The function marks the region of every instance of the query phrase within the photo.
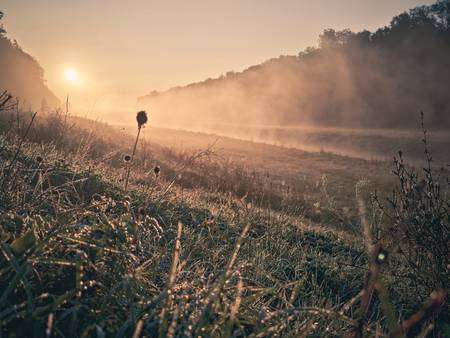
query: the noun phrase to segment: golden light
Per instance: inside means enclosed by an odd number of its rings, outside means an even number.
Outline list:
[[[64,70],[64,76],[67,82],[73,82],[77,81],[78,77],[78,75],[77,71],[73,68],[68,68]]]

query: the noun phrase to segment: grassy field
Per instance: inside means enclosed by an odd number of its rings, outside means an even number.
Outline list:
[[[342,226],[348,230],[352,228],[352,224],[359,219],[356,204],[355,187],[359,181],[369,187],[368,191],[378,190],[385,193],[390,191],[396,179],[391,173],[394,167],[392,160],[386,161],[373,159],[369,160],[336,154],[331,152],[311,152],[295,148],[242,140],[213,134],[156,128],[152,128],[144,132],[144,139],[152,145],[168,147],[158,163],[167,169],[162,171],[172,174],[170,169],[189,158],[190,154],[195,154],[208,149],[208,156],[203,156],[184,169],[181,177],[177,177],[177,183],[185,187],[211,187],[221,192],[232,192],[239,198],[245,197],[250,202],[255,202],[260,205],[300,216],[307,216],[321,222],[320,215],[333,213],[340,216],[333,219],[324,219],[327,224],[335,226]],[[445,148],[445,143],[438,143],[439,149]],[[390,157],[397,155],[396,151]],[[406,159],[412,159],[406,154]],[[418,147],[424,148],[419,143]]]
[[[419,123],[416,130],[383,129],[359,129],[305,126],[267,126],[207,125],[197,128],[202,132],[207,131],[211,136],[218,135],[226,136],[237,139],[280,146],[290,148],[304,150],[311,152],[323,152],[363,159],[370,161],[391,161],[394,154],[401,149],[406,154],[409,161],[418,164],[423,161],[422,132]],[[446,165],[450,160],[450,156],[447,150],[450,146],[450,134],[444,130],[433,130],[428,137],[432,145],[435,162]],[[418,115],[416,120],[420,120]],[[191,140],[196,143],[199,141]]]
[[[410,269],[393,250],[386,253],[378,243],[381,230],[379,210],[372,207],[370,196],[376,189],[382,201],[399,181],[390,171],[396,167],[389,162],[342,156],[327,152],[314,152],[205,134],[148,127],[144,128],[133,161],[124,161],[124,156],[132,154],[136,126],[131,130],[77,118],[66,121],[58,115],[38,116],[34,121],[25,113],[16,125],[2,118],[0,144],[0,209],[1,213],[0,310],[1,334],[7,337],[157,337],[265,337],[288,336],[329,337],[446,335],[449,329],[448,303],[440,310],[449,285],[431,286],[419,282],[418,272]],[[446,198],[448,170],[441,172],[443,194]],[[129,187],[124,188],[128,169],[131,173]],[[448,232],[448,203],[444,208]]]

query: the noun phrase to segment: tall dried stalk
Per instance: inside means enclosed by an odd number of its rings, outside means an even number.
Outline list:
[[[148,119],[145,111],[139,111],[137,114],[136,118],[138,125],[138,130],[137,134],[132,153],[131,158],[131,159],[127,165],[127,171],[125,185],[125,191],[127,191],[130,173],[132,163],[135,155],[138,142],[141,130],[142,127],[146,124]]]

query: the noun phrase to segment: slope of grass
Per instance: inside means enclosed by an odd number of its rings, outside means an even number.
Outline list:
[[[94,151],[81,151],[69,134],[65,135],[66,144],[25,142],[5,134],[0,139],[1,178],[1,213],[0,310],[1,332],[7,336],[117,337],[128,336],[189,336],[338,336],[352,332],[358,321],[359,294],[365,283],[368,259],[361,235],[316,222],[309,218],[253,203],[232,193],[199,186],[187,189],[173,180],[171,175],[156,178],[149,175],[145,157],[137,159],[132,173],[131,190],[126,194],[123,189],[124,165],[120,159],[124,150],[112,141]],[[404,315],[413,313],[424,292],[412,289],[406,269],[392,261],[392,265],[384,268],[380,276],[388,288],[396,310]],[[368,309],[364,331],[370,336],[385,330],[386,323],[376,299]],[[165,161],[163,149],[155,148],[151,162]],[[174,174],[183,174],[186,162],[170,167]],[[91,144],[81,137],[77,144]]]

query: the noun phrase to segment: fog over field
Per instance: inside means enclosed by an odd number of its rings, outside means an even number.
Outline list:
[[[450,77],[450,33],[446,27],[446,9],[437,7],[419,7],[407,14],[402,14],[394,18],[389,25],[374,32],[364,31],[355,33],[348,30],[336,31],[332,29],[325,30],[319,39],[319,47],[310,47],[296,55],[281,56],[248,68],[241,72],[229,72],[221,77],[174,88],[161,92],[155,91],[138,99],[138,105],[151,107],[156,122],[179,127],[190,127],[199,129],[216,123],[216,127],[227,124],[251,126],[266,125],[279,125],[283,126],[304,125],[324,127],[411,129],[417,128],[419,112],[425,112],[428,126],[446,130],[450,129],[450,98],[447,91]]]
[[[315,151],[328,151],[340,154],[370,159],[389,159],[401,148],[414,160],[421,157],[422,151],[418,139],[420,132],[420,112],[424,113],[426,126],[432,135],[436,152],[435,157],[442,165],[449,161],[450,97],[447,89],[450,84],[450,34],[447,28],[447,8],[437,6],[416,8],[393,18],[390,24],[373,32],[328,29],[319,37],[318,47],[310,47],[296,55],[284,55],[250,67],[241,72],[230,71],[219,77],[163,91],[154,91],[138,99],[138,105],[151,110],[155,124],[164,127],[203,132]]]
[[[0,337],[232,338],[321,337],[366,338],[444,338],[450,334],[450,0],[290,0],[226,1],[100,0],[78,1],[2,0],[0,7]]]

